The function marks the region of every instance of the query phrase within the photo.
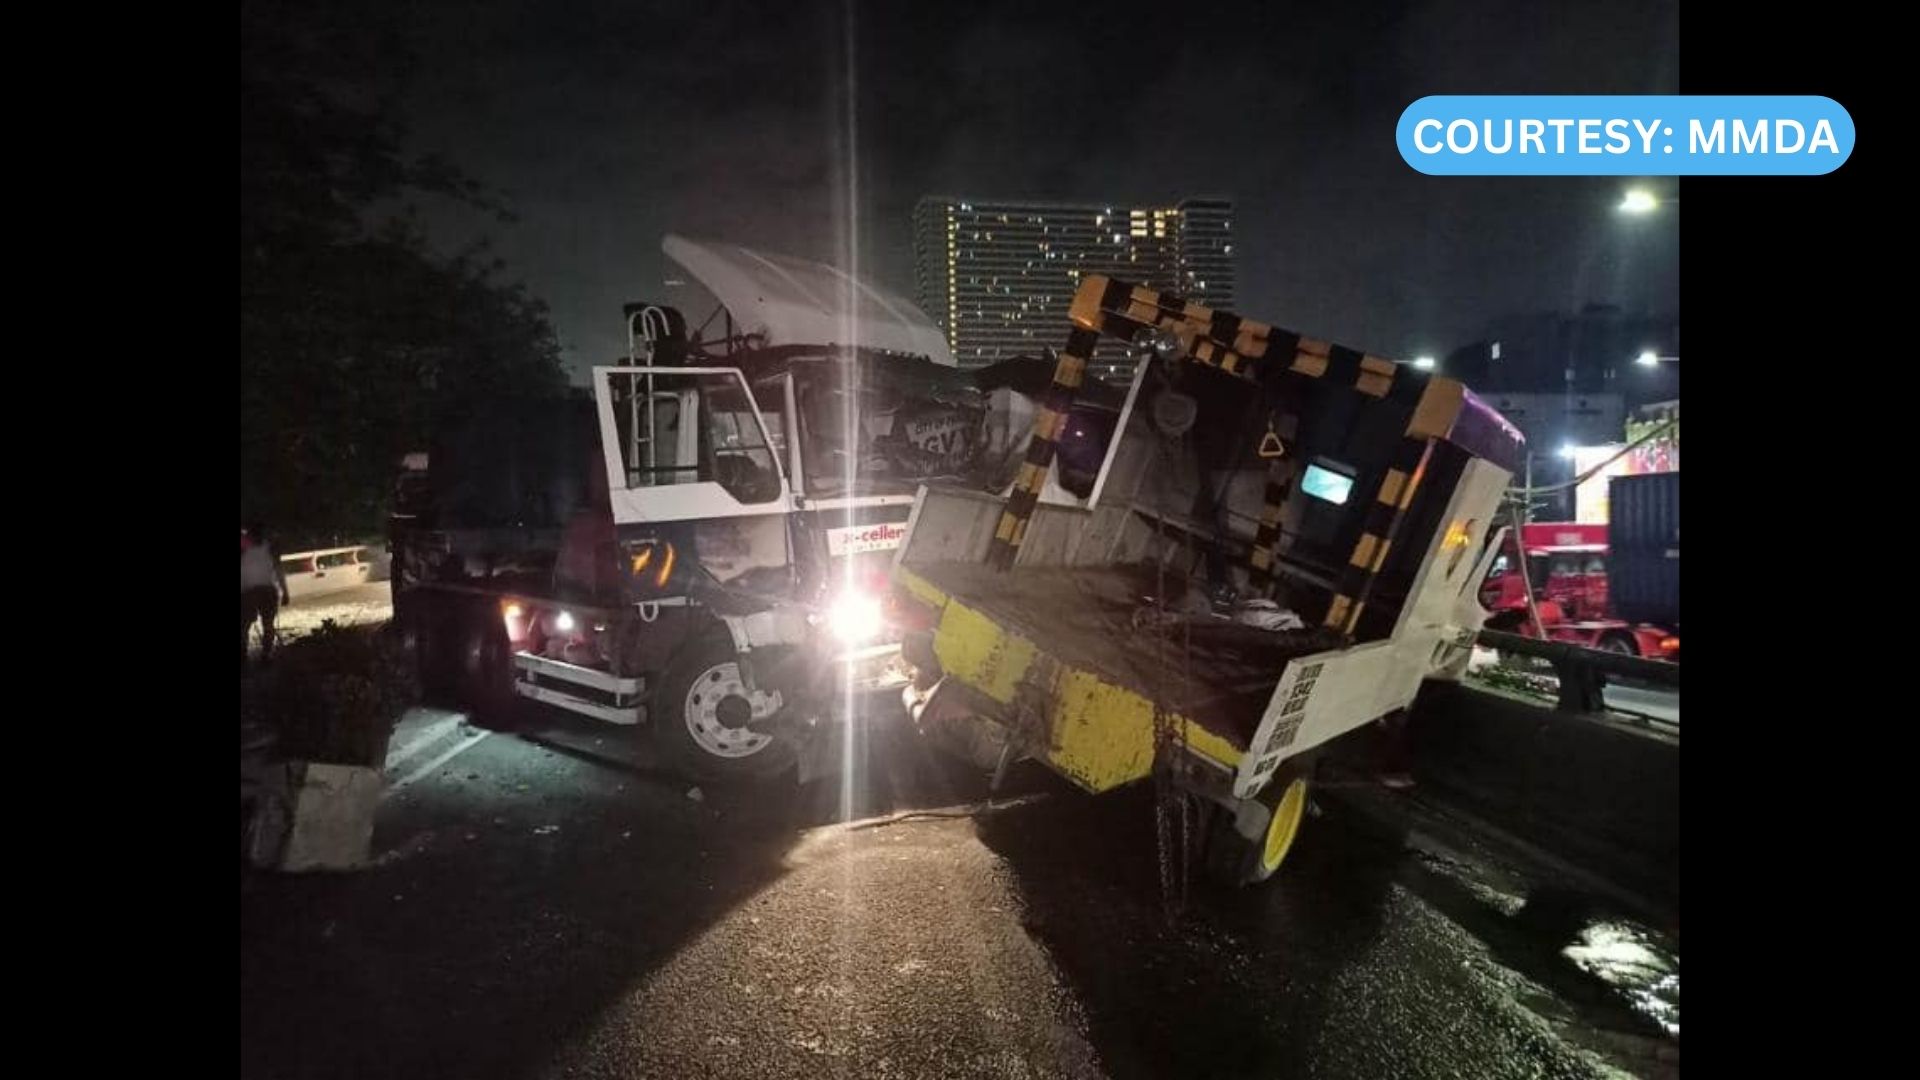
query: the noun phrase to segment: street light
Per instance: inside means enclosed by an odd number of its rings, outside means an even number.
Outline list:
[[[1436,361],[1434,357],[1430,356],[1418,356],[1413,361],[1413,366],[1422,370],[1434,370],[1436,366]]]
[[[1659,201],[1650,191],[1637,188],[1627,191],[1617,209],[1622,213],[1640,215],[1650,213],[1659,207]]]
[[[1657,366],[1659,359],[1657,353],[1652,350],[1645,350],[1640,353],[1636,359],[1636,363],[1642,366],[1651,367]]]

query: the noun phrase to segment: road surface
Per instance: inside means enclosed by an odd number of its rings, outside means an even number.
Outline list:
[[[1080,1077],[1237,1076],[1366,1078],[1678,1076],[1677,961],[1640,922],[1430,805],[1352,779],[1326,788],[1294,860],[1268,888],[1220,893],[1195,884],[1172,918],[1160,894],[1148,788],[1091,800],[1037,771],[1015,770],[1006,806],[970,814],[957,810],[984,796],[977,778],[927,754],[890,708],[874,707],[874,762],[854,782],[734,792],[697,788],[667,774],[625,732],[542,710],[523,734],[487,734],[453,714],[413,713],[395,736],[373,867],[348,876],[248,877],[242,890],[243,1077]],[[944,807],[916,816],[837,824],[838,819]]]

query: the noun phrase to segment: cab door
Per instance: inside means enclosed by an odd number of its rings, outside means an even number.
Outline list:
[[[763,419],[738,368],[623,367],[593,369],[602,450],[609,484],[609,500],[616,525],[782,514],[791,508],[792,495],[783,465]]]
[[[636,582],[645,570],[648,594],[677,594],[683,581],[672,576],[672,566],[691,560],[718,581],[729,582],[760,570],[785,580],[792,556],[787,530],[794,499],[777,444],[738,369],[685,367],[595,368],[594,385],[617,559]],[[657,558],[647,553],[657,547],[664,553]]]

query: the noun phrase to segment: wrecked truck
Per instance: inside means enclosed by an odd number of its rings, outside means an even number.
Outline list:
[[[491,726],[509,726],[526,699],[636,731],[688,775],[721,781],[824,771],[847,691],[898,685],[898,633],[888,605],[887,573],[920,485],[932,482],[1003,491],[1013,480],[991,430],[992,393],[956,367],[936,326],[908,302],[821,264],[669,235],[662,249],[717,299],[720,333],[707,340],[672,306],[638,303],[627,306],[629,355],[622,364],[593,368],[591,389],[549,399],[508,401],[440,418],[431,449],[404,462],[390,524],[396,622],[413,642],[427,693]]]
[[[913,681],[903,693],[920,731],[943,747],[999,771],[1018,760],[1035,760],[1092,794],[1158,776],[1199,811],[1201,857],[1212,876],[1239,884],[1266,880],[1282,866],[1304,819],[1318,750],[1411,704],[1424,679],[1458,679],[1486,613],[1475,592],[1497,545],[1496,510],[1523,451],[1521,433],[1457,381],[1104,276],[1089,275],[1075,294],[1071,326],[1017,483],[1004,496],[929,483],[919,490],[893,565],[893,586],[913,627],[904,646]],[[1119,436],[1108,446],[1101,497],[1078,504],[1050,496],[1058,438],[1101,334],[1145,348]]]

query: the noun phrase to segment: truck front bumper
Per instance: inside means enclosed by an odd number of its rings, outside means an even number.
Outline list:
[[[899,689],[911,681],[912,672],[902,657],[902,647],[897,643],[865,647],[841,653],[833,658],[835,665],[844,669],[843,680],[851,693],[865,693]]]

